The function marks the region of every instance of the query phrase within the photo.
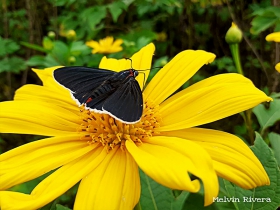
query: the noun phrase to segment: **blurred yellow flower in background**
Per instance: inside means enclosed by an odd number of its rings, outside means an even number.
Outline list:
[[[269,41],[280,42],[280,32],[275,32],[273,33],[272,33],[266,36],[266,41]]]
[[[73,30],[68,30],[66,34],[66,38],[69,40],[75,40],[76,38],[76,32]]]
[[[74,41],[76,38],[76,34],[75,30],[72,29],[68,30],[65,29],[63,24],[61,24],[59,28],[59,35],[63,37],[65,37],[69,40]]]
[[[272,33],[266,36],[266,41],[269,41],[280,42],[280,32],[275,32],[273,33]],[[275,68],[280,74],[280,63],[277,63],[275,67]]]
[[[278,63],[279,64],[276,64],[275,68],[280,74],[280,63]]]
[[[103,39],[99,40],[99,42],[93,40],[89,41],[86,42],[86,45],[92,48],[93,48],[92,53],[93,54],[97,53],[104,54],[116,53],[117,52],[122,51],[122,49],[123,49],[121,45],[123,42],[123,40],[122,39],[118,39],[114,41],[114,38],[110,36],[107,37]]]
[[[162,42],[166,41],[167,37],[167,36],[166,32],[162,31],[164,32],[157,33],[157,35],[156,40],[160,42]]]

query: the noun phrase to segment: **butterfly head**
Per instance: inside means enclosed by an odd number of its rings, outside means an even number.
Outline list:
[[[136,70],[132,69],[130,70],[133,75],[131,76],[136,77],[139,75],[139,72]]]

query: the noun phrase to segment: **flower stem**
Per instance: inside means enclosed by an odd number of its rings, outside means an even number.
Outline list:
[[[239,45],[236,43],[232,44],[229,44],[229,45],[233,58],[237,71],[239,74],[244,75],[241,65],[239,53]]]
[[[250,140],[251,145],[255,144],[254,143],[254,130],[252,128],[252,118],[251,120],[252,113],[252,109],[247,110],[245,111],[246,117],[246,125],[248,133]]]
[[[244,75],[241,64],[240,60],[239,49],[239,44],[237,43],[232,43],[234,44],[229,44],[233,59],[238,73],[242,75]],[[252,128],[252,122],[251,118],[252,112],[251,110],[246,110],[248,111],[245,111],[244,119],[249,138],[250,138],[250,143],[253,144],[254,140],[254,132]]]

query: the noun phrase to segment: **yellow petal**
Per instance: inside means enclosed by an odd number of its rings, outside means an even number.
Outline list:
[[[86,45],[92,48],[95,48],[99,46],[99,43],[95,41],[91,40],[89,41],[88,42],[87,40]]]
[[[280,74],[280,63],[278,63],[279,64],[276,64],[275,68]]]
[[[219,176],[224,178],[246,189],[251,189],[260,186],[265,185],[269,185],[270,181],[261,163],[250,149],[242,140],[235,136],[231,134],[220,131],[213,130],[200,128],[191,128],[187,129],[165,132],[163,132],[163,135],[173,136],[182,138],[193,141],[198,144],[206,150],[214,161],[214,166],[216,171]]]
[[[120,46],[115,46],[117,47],[112,46],[112,50],[111,48],[110,53],[114,53],[122,51],[124,49]]]
[[[235,85],[233,84],[238,83],[252,84],[252,81],[248,79],[242,75],[235,73],[225,73],[223,74],[215,75],[200,81],[188,87],[183,91],[180,92],[175,95],[178,96],[178,94],[183,94],[190,93],[190,92],[198,90],[202,88],[208,87],[214,85],[234,83],[231,85]]]
[[[93,41],[93,40],[86,42],[86,45],[92,48],[94,48],[92,51],[92,53],[113,53],[121,51],[123,48],[120,46],[123,42],[123,40],[119,39],[114,42],[114,38],[111,36],[109,36],[103,39],[99,40],[99,42]]]
[[[122,51],[123,48],[120,46],[123,42],[123,40],[119,39],[117,39],[117,40],[113,42],[113,38],[112,37],[112,42],[109,44],[108,49],[108,53],[115,53],[121,51]]]
[[[50,175],[37,185],[30,195],[26,195],[21,193],[2,191],[0,193],[0,200],[2,209],[18,210],[37,209],[45,205],[61,195],[73,186],[93,170],[98,166],[107,155],[106,151],[103,147],[99,147],[92,152],[85,155],[63,166]]]
[[[126,140],[126,147],[141,169],[149,176],[159,183],[173,189],[186,190],[192,192],[198,192],[200,185],[198,180],[194,180],[192,181],[188,175],[188,172],[201,179],[204,185],[205,199],[205,205],[210,205],[213,201],[213,197],[216,197],[219,189],[217,177],[213,167],[211,158],[204,149],[193,142],[174,137],[159,136],[148,139],[148,141],[137,147],[134,143]]]
[[[91,52],[93,54],[95,54],[99,52],[99,50],[100,52],[99,47],[94,48]]]
[[[107,58],[105,55],[100,62],[99,67],[99,68],[104,69],[112,70],[113,71],[118,72],[132,68],[131,67],[131,61],[127,59],[119,59],[119,60],[112,58]],[[134,62],[133,60],[132,63]]]
[[[29,201],[33,198],[29,195],[23,194],[23,193],[8,191],[0,191],[0,206],[2,210],[24,210],[29,209],[31,210],[30,205],[18,206],[14,206],[17,204],[12,202],[23,201]]]
[[[64,88],[56,82],[53,77],[53,71],[59,68],[64,67],[62,66],[56,66],[54,67],[46,68],[42,70],[36,69],[32,69],[37,75],[43,83],[44,86],[47,86],[58,90],[62,90]]]
[[[34,101],[35,104],[37,100],[38,101],[45,102],[55,105],[70,109],[74,112],[79,113],[79,110],[78,106],[75,101],[71,98],[70,93],[67,89],[63,88],[59,91],[56,89],[45,86],[33,85],[34,84],[29,84],[23,86],[17,90],[15,95],[14,100],[21,100]]]
[[[106,47],[110,47],[113,43],[114,38],[112,36],[108,36],[105,38],[100,40],[99,42],[101,46]]]
[[[116,42],[113,43],[113,47],[115,48],[120,46],[123,42],[123,40],[122,39],[118,39],[114,41]]]
[[[200,69],[203,65],[213,61],[216,55],[200,50],[195,51],[191,50],[187,50],[182,52],[177,55],[166,65],[159,71],[148,85],[144,91],[145,96],[151,99],[157,104],[159,104],[167,98],[186,82],[190,78]]]
[[[103,162],[91,173],[82,180],[79,187],[75,203],[74,210],[95,209],[116,209],[129,210],[133,209],[139,200],[140,194],[140,182],[138,168],[135,162],[132,158],[129,153],[124,152],[119,149],[116,151],[111,151]],[[110,202],[107,201],[109,197]]]
[[[280,42],[280,32],[275,32],[273,33],[272,33],[266,36],[266,41],[269,41]]]
[[[35,134],[39,135],[52,136],[70,134],[76,132],[78,127],[81,122],[78,114],[74,113],[69,110],[65,108],[60,107],[51,105],[49,103],[29,101],[9,101],[0,103],[0,132],[7,133]]]
[[[75,136],[59,137],[55,137],[38,141],[33,142],[14,149],[5,153],[0,156],[0,185],[2,190],[7,189],[13,186],[33,179],[38,177],[71,161],[76,159],[90,151],[95,147],[88,145],[87,141],[81,141],[79,135]]]
[[[51,98],[55,98],[56,100],[60,100],[64,102],[64,101],[70,105],[78,106],[74,104],[76,104],[76,103],[71,97],[70,91],[63,87],[57,82],[55,80],[53,76],[53,71],[57,69],[63,67],[61,66],[56,66],[54,67],[46,68],[42,70],[34,69],[32,69],[38,76],[42,81],[43,83],[43,87],[39,88],[36,91],[35,88],[40,86],[37,86],[33,85],[34,89],[31,89],[32,85],[28,85],[28,86],[23,92],[27,93],[29,91],[33,91],[34,95],[46,94],[47,97]],[[16,95],[18,91],[20,95],[21,93],[21,88],[16,92]],[[40,93],[39,90],[43,90]],[[70,108],[75,108],[71,106],[70,106]],[[45,101],[49,101],[47,100],[45,99]]]
[[[130,58],[133,60],[132,65],[133,68],[140,71],[137,80],[142,90],[143,88],[143,86],[146,82],[150,72],[153,55],[154,55],[155,47],[153,43],[151,43],[144,47],[137,53],[136,53]]]
[[[197,86],[200,88],[194,88],[194,91],[188,91],[188,88],[173,96],[168,99],[160,105],[160,110],[162,119],[162,124],[159,130],[162,131],[175,130],[193,127],[215,121],[251,108],[263,102],[272,100],[261,91],[256,88],[250,81],[250,84],[244,76],[239,82],[231,83],[222,83],[218,82],[207,87],[208,82],[202,82]]]
[[[149,74],[149,70],[151,67],[152,58],[155,48],[154,44],[151,43],[144,47],[138,52],[134,54],[131,58],[132,62],[132,64],[130,60],[124,59],[117,60],[112,58],[107,58],[104,56],[101,61],[99,67],[100,68],[112,70],[118,72],[124,70],[130,69],[131,67],[137,70],[144,70],[146,71],[140,72],[139,71],[139,76],[136,78],[142,90],[143,88],[143,84],[145,84],[144,79],[145,76],[145,82],[147,79]]]

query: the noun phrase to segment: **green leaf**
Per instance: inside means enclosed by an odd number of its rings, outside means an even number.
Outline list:
[[[38,45],[27,43],[29,42],[20,42],[20,44],[31,49],[32,49],[42,52],[47,53],[50,51],[46,49],[45,49],[42,47]]]
[[[114,2],[110,4],[107,6],[112,16],[114,22],[116,23],[118,19],[118,18],[122,12],[122,11],[128,7],[125,6],[127,5],[120,1],[114,1]]]
[[[48,37],[44,37],[43,39],[43,43],[42,43],[44,48],[48,50],[52,50],[53,46],[53,41]]]
[[[55,6],[69,6],[75,2],[75,0],[48,0]]]
[[[136,46],[139,50],[140,49],[148,44],[151,40],[149,37],[141,37],[137,40],[136,45]]]
[[[269,7],[271,12],[273,12],[276,17],[280,18],[280,8],[275,6],[271,7]]]
[[[268,109],[267,110],[263,104],[260,104],[254,108],[253,107],[253,112],[256,116],[261,126],[261,132],[262,132],[267,128],[270,126],[272,126],[276,121],[280,120],[280,99],[274,99],[274,101],[270,102],[270,105]]]
[[[59,210],[71,210],[71,209],[62,205],[58,204],[57,203],[55,207],[57,207],[54,209]]]
[[[183,208],[185,203],[190,194],[189,192],[185,191],[183,191],[183,192],[171,202],[171,208],[169,209],[174,210],[184,209]]]
[[[104,6],[97,6],[95,7],[91,7],[83,11],[82,15],[81,13],[81,18],[85,20],[87,20],[86,21],[90,27],[91,30],[95,30],[96,25],[100,23],[102,19],[104,19],[106,16],[106,7]]]
[[[51,53],[54,59],[61,65],[66,65],[68,61],[69,52],[69,48],[64,42],[60,41],[56,41],[52,43],[54,43],[53,51],[52,49]]]
[[[264,167],[270,179],[270,185],[268,186],[257,187],[257,188],[250,190],[246,190],[234,185],[227,181],[223,181],[225,182],[226,189],[228,193],[228,199],[235,199],[234,206],[235,204],[236,209],[245,210],[250,210],[254,209],[263,210],[275,210],[279,206],[280,202],[280,172],[275,159],[271,150],[264,141],[260,135],[256,133],[255,145],[251,147],[251,148],[254,153],[258,158]],[[238,198],[239,202],[236,202]]]
[[[70,47],[70,54],[76,56],[80,55],[81,54],[87,54],[91,52],[91,49],[87,46],[85,45],[83,41],[75,41],[77,42],[72,42],[71,46]]]
[[[33,56],[25,63],[29,66],[42,66],[45,60],[45,57],[44,56],[36,55],[34,56]]]
[[[273,25],[277,23],[276,22],[280,20],[280,19],[276,14],[275,16],[275,11],[277,14],[277,11],[273,8],[269,8],[261,12],[260,15],[255,17],[251,22],[252,26],[250,31],[254,34],[258,34],[263,31],[267,29]]]
[[[278,21],[275,26],[274,30],[275,32],[280,31],[280,21]]]
[[[46,67],[58,66],[62,64],[60,63],[53,57],[51,56],[53,55],[48,54],[45,58],[43,65]]]
[[[132,31],[129,33],[127,33],[129,34],[118,36],[124,40],[134,42],[138,42],[138,39],[142,38],[143,36],[145,39],[148,38],[150,42],[156,39],[157,35],[156,33],[150,30],[142,29],[138,29],[140,30],[136,29],[138,30]]]
[[[11,54],[16,51],[20,48],[18,44],[10,39],[3,39],[1,36],[0,39],[0,56],[4,56],[8,54]]]
[[[204,206],[204,195],[201,193],[191,193],[184,205],[182,209],[201,210],[229,210],[236,209],[232,206],[234,205],[230,202],[215,202],[213,203],[209,206]],[[174,208],[174,210],[178,210],[176,209]],[[221,195],[220,193],[219,196]]]
[[[280,98],[280,92],[278,93],[274,92],[270,94],[270,97],[274,99],[272,100],[278,99],[276,98]]]
[[[123,1],[126,6],[128,7],[131,3],[135,2],[135,0],[125,0]]]
[[[280,166],[280,135],[276,133],[272,132],[268,134],[269,142],[270,140],[271,147],[274,152],[274,154],[279,166]]]
[[[23,70],[25,70],[27,66],[26,67],[25,60],[21,58],[16,56],[11,56],[13,57],[7,57],[1,60],[0,61],[0,73],[5,71],[7,72],[18,73]]]
[[[170,210],[171,203],[173,203],[175,198],[174,197],[171,189],[165,187],[161,185],[154,181],[141,171],[140,170],[141,188],[141,193],[140,204],[138,204],[142,210]]]

